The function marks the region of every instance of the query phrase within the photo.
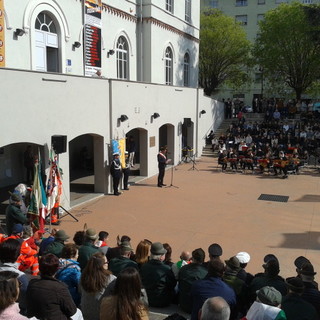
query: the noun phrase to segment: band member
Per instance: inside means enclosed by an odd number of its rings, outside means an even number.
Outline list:
[[[119,153],[114,153],[113,156],[113,160],[110,167],[110,172],[112,176],[113,180],[113,185],[114,195],[119,196],[121,193],[118,191],[120,179],[121,179],[121,165],[119,157]]]
[[[218,160],[218,164],[222,165],[222,171],[226,170],[227,166],[227,155],[226,150],[223,150],[223,151],[219,153]]]
[[[129,155],[128,151],[125,151],[125,166],[122,170],[123,174],[123,189],[125,190],[129,190],[128,185],[128,181],[130,173],[130,168]]]
[[[279,154],[278,159],[274,160],[274,168],[275,176],[279,175],[278,174],[277,168],[280,171],[278,172],[283,173],[283,178],[287,178],[287,172],[288,160],[283,151],[280,151]]]
[[[254,164],[253,166],[254,160],[254,155],[251,149],[248,149],[244,154],[245,158],[243,160],[243,170],[245,170],[247,168],[253,172],[254,170]]]
[[[237,171],[237,161],[238,163],[237,155],[233,150],[231,147],[230,150],[228,154],[228,161],[230,162],[230,166],[233,171]]]
[[[161,147],[160,150],[160,151],[157,156],[159,173],[158,176],[158,187],[161,187],[166,185],[163,182],[164,177],[165,173],[165,168],[167,164],[167,159],[166,155],[167,151],[165,147]]]

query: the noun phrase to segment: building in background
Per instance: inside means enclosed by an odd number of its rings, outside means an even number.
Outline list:
[[[106,1],[94,0],[0,0],[0,18],[3,23],[0,32],[0,72],[1,84],[0,88],[2,119],[0,134],[0,188],[10,188],[25,180],[23,154],[29,144],[34,154],[40,154],[46,169],[53,139],[58,139],[61,149],[58,160],[63,171],[63,205],[68,208],[75,204],[73,194],[107,194],[111,191],[109,173],[111,141],[133,136],[136,146],[134,174],[141,178],[149,177],[157,173],[156,156],[160,146],[168,145],[174,165],[180,161],[182,148],[188,144],[198,157],[205,142],[205,136],[221,122],[223,117],[223,108],[217,101],[204,97],[202,90],[198,88],[199,24],[200,1],[192,0],[142,0],[128,1],[110,0]]]
[[[270,10],[275,8],[282,3],[291,3],[297,0],[201,0],[201,11],[205,8],[215,8],[220,10],[225,14],[234,18],[241,23],[245,31],[246,31],[248,40],[254,42],[259,27],[258,24],[264,17],[265,13]],[[225,88],[217,94],[218,99],[225,98],[241,98],[246,104],[251,105],[254,98],[260,98],[264,94],[263,71],[259,66],[256,66],[253,71],[252,76],[252,85],[250,85],[246,88],[242,88],[238,90]],[[304,4],[319,4],[320,0],[298,0],[300,2]]]

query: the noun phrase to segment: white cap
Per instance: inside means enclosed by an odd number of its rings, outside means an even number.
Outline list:
[[[236,256],[241,264],[245,264],[249,262],[250,260],[250,255],[246,252],[239,252]]]

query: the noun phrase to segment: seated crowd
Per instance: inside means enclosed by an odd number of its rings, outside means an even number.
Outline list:
[[[213,150],[219,150],[219,154],[218,163],[222,166],[222,170],[226,170],[228,164],[233,171],[250,169],[253,173],[254,168],[258,168],[261,174],[267,169],[272,169],[275,174],[282,173],[286,176],[288,170],[298,173],[301,166],[308,162],[310,156],[319,157],[318,150],[320,146],[320,128],[318,118],[312,115],[307,118],[292,120],[285,118],[276,108],[272,117],[266,116],[265,120],[261,122],[253,121],[246,121],[245,117],[241,116],[238,120],[233,121],[226,133],[216,138],[211,131],[209,135]]]
[[[253,275],[246,271],[251,256],[246,252],[240,252],[225,260],[222,259],[223,249],[219,244],[213,243],[208,248],[209,260],[205,258],[205,251],[201,248],[182,252],[179,261],[173,262],[171,257],[172,251],[170,245],[145,239],[139,242],[135,251],[131,245],[130,236],[117,237],[117,247],[108,247],[108,232],[102,231],[97,234],[94,228],[76,232],[71,243],[66,241],[70,238],[63,230],[53,229],[50,235],[42,239],[32,234],[30,227],[14,224],[10,235],[1,237],[0,252],[0,320],[38,319],[45,320],[67,319],[104,320],[140,320],[149,319],[148,307],[165,307],[176,303],[182,311],[189,314],[191,320],[228,319],[254,320],[259,319],[311,319],[320,319],[320,295],[313,265],[307,258],[300,256],[294,261],[295,269],[292,273],[292,277],[285,279],[280,276],[280,263],[275,255],[269,254],[264,257],[262,272]],[[176,314],[175,319],[186,319]]]

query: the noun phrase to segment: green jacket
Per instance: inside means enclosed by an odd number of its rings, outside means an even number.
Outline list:
[[[208,272],[207,268],[206,268],[201,265],[195,263],[191,263],[186,265],[181,268],[178,275],[179,291],[179,304],[182,310],[190,314],[192,310],[192,298],[190,294],[191,286],[196,280],[200,280],[204,279]]]
[[[87,263],[93,254],[99,251],[99,248],[95,246],[90,242],[85,242],[81,247],[80,245],[79,252],[78,261],[80,265],[81,270],[83,270],[85,267]]]
[[[45,254],[51,253],[55,255],[59,258],[61,257],[62,250],[64,246],[64,242],[58,240],[54,240],[53,242],[48,245],[45,251]]]
[[[10,236],[12,233],[13,228],[14,224],[23,224],[27,223],[27,218],[20,209],[19,207],[10,204],[6,209],[6,227],[8,236]]]
[[[141,278],[143,285],[146,290],[148,298],[149,304],[152,307],[164,307],[170,305],[174,296],[174,289],[176,284],[176,280],[172,271],[170,267],[162,262],[158,260],[150,260],[142,266],[140,272]]]
[[[116,276],[118,276],[119,273],[126,268],[131,267],[132,267],[138,270],[138,264],[135,262],[126,257],[121,256],[118,258],[114,258],[110,260],[109,265],[109,270]]]

